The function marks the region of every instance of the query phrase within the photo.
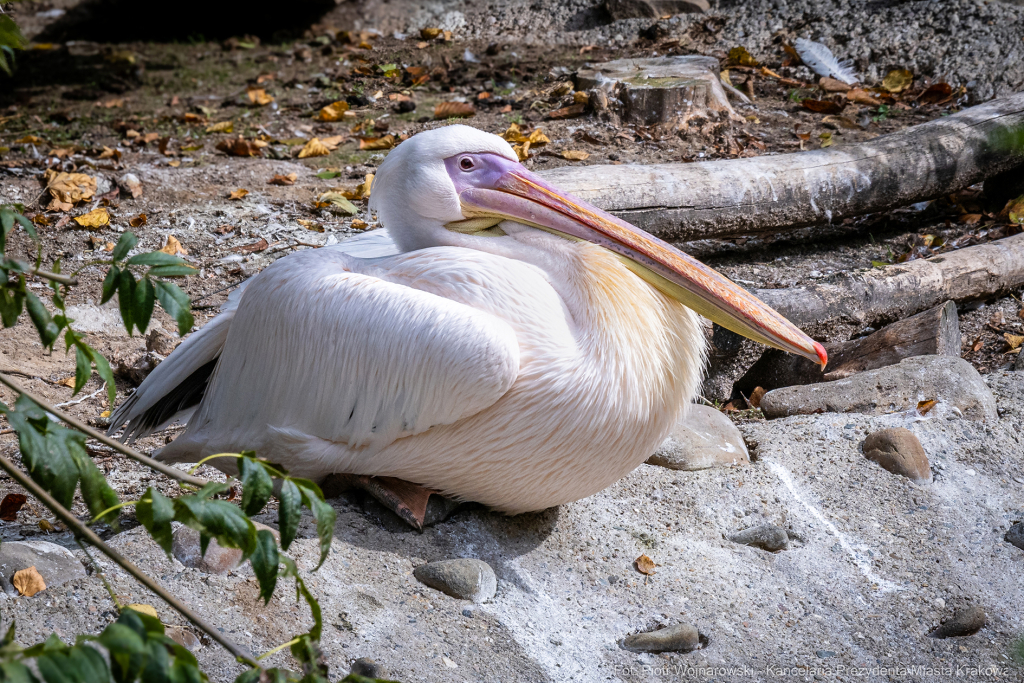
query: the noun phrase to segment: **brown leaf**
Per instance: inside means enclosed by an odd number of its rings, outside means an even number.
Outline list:
[[[91,200],[95,194],[97,188],[96,179],[86,174],[58,172],[48,168],[43,177],[46,182],[46,189],[52,197],[62,203],[73,204]]]
[[[554,120],[570,118],[582,115],[585,111],[586,105],[581,103],[577,103],[550,112],[547,116],[548,119],[556,119]]]
[[[924,400],[917,403],[917,411],[921,416],[925,415],[938,403],[937,400]]]
[[[206,128],[207,133],[233,133],[233,121],[229,120],[226,121],[215,123]]]
[[[247,90],[247,95],[250,103],[260,106],[265,106],[274,102],[274,98],[266,93],[265,89],[261,88],[251,88]]]
[[[531,144],[528,140],[521,144],[513,146],[513,150],[517,155],[518,159],[522,162],[522,161],[526,161],[529,157],[529,151]]]
[[[172,255],[182,254],[187,256],[188,252],[173,235],[168,235],[164,246],[158,251]]]
[[[582,161],[587,159],[590,155],[590,154],[584,151],[572,150],[566,150],[561,152],[561,158],[572,161]]]
[[[972,352],[978,352],[984,347],[984,343],[983,339],[979,336],[974,340],[972,347]]]
[[[918,97],[918,101],[927,104],[936,104],[941,102],[952,96],[953,90],[949,83],[943,82],[939,82],[933,84],[923,91]]]
[[[846,99],[852,102],[869,106],[880,106],[883,102],[873,97],[865,90],[857,88],[845,93]]]
[[[101,207],[82,215],[73,218],[74,222],[80,226],[89,229],[98,229],[109,224],[109,215],[106,208]]]
[[[232,248],[232,252],[249,254],[263,251],[269,247],[269,245],[265,238],[262,238],[256,242]]]
[[[61,385],[66,386],[69,388],[74,388],[75,384],[75,378],[76,377],[72,376],[56,382]]]
[[[909,87],[913,81],[913,75],[910,71],[903,69],[897,69],[889,72],[882,81],[882,88],[892,93],[898,93]]]
[[[433,114],[435,119],[462,118],[471,117],[475,115],[476,111],[473,103],[463,102],[441,102],[436,105]]]
[[[424,40],[434,40],[441,36],[442,36],[442,30],[439,28],[430,27],[428,28],[422,28],[420,31],[420,37]]]
[[[349,110],[349,104],[345,101],[337,101],[321,109],[318,116],[319,120],[326,122],[336,122],[343,119],[345,115]]]
[[[842,111],[843,107],[835,102],[828,100],[803,99],[801,103],[804,108],[816,113],[829,114],[833,115],[838,114]]]
[[[501,136],[506,141],[512,143],[522,143],[527,141],[527,136],[523,134],[518,124],[512,122],[509,127]]]
[[[394,135],[389,134],[381,137],[364,138],[359,141],[359,150],[385,150],[390,149],[395,146],[396,140]]]
[[[540,128],[536,128],[530,132],[527,141],[533,146],[540,146],[551,142],[549,138],[544,134]]]
[[[291,173],[287,175],[275,174],[268,182],[267,184],[283,186],[293,186],[297,180],[297,173]]]
[[[1023,343],[1024,345],[1024,336],[1011,334],[1009,333],[1004,333],[1003,336],[1010,348],[1011,349],[1016,349],[1020,348]]]
[[[255,156],[262,156],[262,152],[260,146],[254,141],[248,141],[241,137],[234,139],[223,140],[216,145],[216,149],[232,156],[248,157]]]
[[[0,520],[10,522],[14,522],[17,518],[17,514],[27,500],[27,495],[18,493],[11,493],[6,495],[0,503]]]
[[[317,138],[315,137],[309,140],[300,151],[298,155],[298,159],[321,156],[325,156],[329,155],[331,150]]]
[[[46,584],[34,565],[25,569],[15,572],[13,576],[12,583],[21,596],[31,597],[40,592],[46,589]]]
[[[969,224],[975,224],[981,221],[984,215],[975,213],[976,214],[969,214],[965,213],[965,214],[960,215],[959,219],[962,223]]]
[[[359,230],[365,230],[369,227],[368,223],[360,219],[353,219],[351,223],[351,228]]]
[[[822,119],[822,123],[833,123],[845,129],[854,130],[861,130],[861,126],[848,117],[842,116],[829,115]]]
[[[822,77],[819,81],[819,87],[827,92],[847,92],[852,90],[852,86],[842,81],[828,77]]]
[[[637,571],[645,575],[652,575],[656,574],[655,567],[657,566],[652,559],[645,554],[641,554],[634,562]]]
[[[748,399],[748,404],[753,408],[759,408],[762,397],[767,393],[763,387],[757,386],[751,393]]]
[[[146,213],[141,213],[129,219],[129,226],[133,228],[137,228],[142,226],[146,224],[148,220]]]
[[[242,188],[238,188],[230,193],[228,197],[229,200],[240,200],[249,194],[249,190]]]

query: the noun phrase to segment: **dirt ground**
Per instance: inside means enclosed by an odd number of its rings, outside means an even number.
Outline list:
[[[897,96],[887,106],[847,105],[839,116],[813,113],[799,103],[800,97],[828,97],[810,85],[801,88],[732,68],[732,84],[753,96],[753,106],[733,102],[743,121],[712,121],[676,134],[613,124],[591,114],[555,120],[550,113],[572,104],[571,74],[586,62],[702,51],[698,30],[686,45],[656,35],[621,46],[531,45],[485,40],[398,38],[369,30],[346,32],[324,21],[277,43],[243,35],[220,41],[43,43],[20,55],[14,79],[0,78],[0,203],[21,202],[39,226],[44,266],[60,258],[64,271],[81,269],[69,302],[76,325],[113,364],[121,363],[119,398],[134,388],[128,370],[146,351],[146,338],[126,335],[111,304],[98,306],[103,269],[88,263],[102,258],[124,230],[133,230],[145,251],[163,247],[173,235],[200,274],[181,283],[194,302],[197,328],[211,318],[235,285],[292,251],[331,244],[376,225],[364,199],[353,199],[357,214],[347,216],[317,200],[332,188],[354,193],[385,157],[388,135],[396,140],[450,122],[434,113],[441,103],[471,103],[476,114],[462,122],[500,135],[515,123],[525,132],[538,127],[551,141],[533,148],[525,165],[536,170],[571,165],[691,162],[851,144],[957,111],[967,100],[956,92],[937,105]],[[776,236],[703,241],[679,245],[746,287],[787,287],[993,239],[1012,233],[977,187],[933,202]],[[44,354],[33,328],[27,321],[0,334],[0,369],[78,417],[102,427],[101,412],[110,409],[95,377],[77,398],[60,381],[74,375],[74,359],[59,350]],[[1003,334],[1024,334],[1021,292],[997,300],[968,303],[960,308],[963,356],[983,374],[1010,368],[1015,358]],[[40,177],[47,168],[92,174],[99,179],[98,199],[65,212],[48,211]],[[714,354],[705,390],[707,400],[728,401],[732,382],[761,354],[758,346],[746,341],[738,352]],[[132,497],[150,484],[147,474],[99,447],[99,460],[122,497]],[[23,1],[11,11],[31,36],[43,33],[60,3]],[[38,524],[50,515],[30,502],[16,523],[0,523],[0,536],[6,540],[48,535]],[[71,218],[105,204],[111,224],[96,230],[81,229]],[[764,63],[785,80],[804,77],[781,50]],[[329,155],[297,158],[312,138],[338,140]],[[337,123],[318,120],[320,109],[340,101],[348,104],[348,114]],[[233,156],[217,148],[241,137],[258,156]],[[27,259],[36,256],[30,240],[19,234],[12,252]],[[159,311],[152,325],[176,340],[173,322]],[[0,435],[0,448],[11,457],[17,452],[13,435]],[[139,442],[144,451],[172,438],[173,431]],[[838,341],[865,331],[838,330],[824,341]],[[728,66],[727,54],[709,44],[705,49]],[[132,197],[128,174],[141,182],[141,192]],[[566,151],[588,153],[584,160],[568,161]],[[11,392],[0,389],[0,400],[11,401]]]

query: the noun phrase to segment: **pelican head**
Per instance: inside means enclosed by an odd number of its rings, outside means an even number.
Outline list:
[[[417,134],[399,145],[382,163],[375,179],[370,206],[400,248],[410,250],[447,245],[494,251],[495,236],[508,236],[511,224],[517,231],[542,232],[570,241],[586,241],[603,247],[618,255],[633,272],[659,290],[720,325],[758,342],[808,358],[824,367],[828,359],[824,348],[771,308],[722,275],[669,244],[620,219],[550,185],[524,168],[509,144],[500,137],[465,125],[452,125]],[[503,254],[515,258],[517,245],[502,247]]]

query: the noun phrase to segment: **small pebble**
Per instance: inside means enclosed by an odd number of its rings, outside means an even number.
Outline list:
[[[373,679],[380,679],[385,677],[386,673],[383,667],[370,658],[358,658],[353,663],[349,673]]]
[[[637,652],[649,652],[653,653],[668,652],[689,652],[701,648],[706,642],[706,638],[702,643],[702,638],[695,626],[688,624],[678,624],[650,632],[633,634],[623,639],[621,646],[625,649]]]
[[[415,568],[414,575],[421,583],[441,591],[453,597],[480,603],[493,598],[496,592],[496,578],[492,568],[486,562],[471,558],[460,558],[429,563]]]
[[[1017,522],[1007,531],[1004,537],[1005,541],[1024,551],[1024,522]]]
[[[957,612],[948,620],[930,633],[930,637],[942,639],[954,637],[960,637],[972,635],[985,626],[987,622],[987,616],[983,608],[979,606],[974,606]]]
[[[784,529],[770,524],[766,524],[757,527],[753,527],[736,533],[727,537],[729,541],[758,548],[771,552],[776,552],[788,549],[788,535]]]
[[[927,482],[931,480],[931,472],[928,458],[920,442],[914,433],[904,428],[889,428],[874,432],[865,439],[863,446],[864,456],[880,465],[884,469],[892,473],[904,476],[916,482]]]
[[[180,645],[192,652],[194,652],[202,648],[201,640],[192,632],[179,627],[170,627],[166,629],[166,635]]]

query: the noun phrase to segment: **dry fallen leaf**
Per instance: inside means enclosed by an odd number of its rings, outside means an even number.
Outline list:
[[[336,122],[343,119],[345,115],[349,110],[349,104],[345,101],[338,101],[322,108],[319,113],[318,117],[320,121],[329,122]]]
[[[655,569],[656,565],[652,559],[645,554],[641,554],[634,562],[636,569],[641,573],[645,575],[653,575],[656,573]]]
[[[748,404],[753,408],[759,408],[761,400],[767,392],[762,386],[757,386],[751,393],[748,399]]]
[[[941,102],[952,96],[953,90],[951,86],[945,82],[939,82],[931,85],[918,97],[918,101],[927,104],[936,104]]]
[[[74,388],[75,384],[75,376],[70,377],[66,378],[57,382],[59,384],[70,388]]]
[[[314,137],[309,140],[300,151],[298,155],[298,159],[321,156],[325,156],[329,155],[331,150],[323,143],[318,138]]]
[[[207,133],[233,133],[233,121],[229,120],[226,121],[215,123],[206,128]]]
[[[269,245],[265,238],[262,238],[256,242],[232,248],[232,252],[249,254],[263,251],[269,247]]]
[[[293,186],[297,180],[297,173],[291,173],[287,175],[275,174],[268,182],[269,184],[283,186]]]
[[[359,147],[360,150],[385,150],[390,149],[395,146],[396,140],[395,136],[389,134],[381,137],[365,138],[360,140]]]
[[[962,223],[969,224],[975,224],[981,221],[984,215],[980,214],[962,214],[959,218]]]
[[[883,103],[876,98],[872,97],[867,91],[858,88],[846,92],[846,98],[850,101],[859,104],[875,107],[879,106]]]
[[[18,493],[11,493],[6,495],[0,503],[0,520],[11,522],[16,521],[18,513],[27,500],[27,495]]]
[[[41,519],[37,524],[40,530],[48,533],[56,531],[56,527],[49,521],[45,519]]]
[[[528,140],[520,145],[513,145],[513,151],[517,154],[519,161],[526,161],[529,157],[529,151],[531,144]]]
[[[889,72],[882,81],[882,87],[886,90],[892,93],[898,93],[909,87],[913,81],[913,75],[910,71],[903,69],[897,69]]]
[[[582,161],[587,159],[590,155],[590,154],[584,151],[572,150],[566,150],[561,152],[561,158],[572,161]]]
[[[183,247],[176,237],[172,235],[168,235],[164,246],[158,251],[172,255],[176,255],[180,254],[184,255],[188,255],[188,251]]]
[[[852,86],[842,81],[828,77],[822,77],[819,81],[819,87],[827,92],[847,92],[852,90]]]
[[[142,226],[146,224],[148,220],[146,213],[141,213],[129,219],[129,226],[133,228],[137,228]]]
[[[351,228],[359,230],[364,230],[370,227],[368,223],[360,219],[353,219],[351,223]]]
[[[429,28],[424,28],[420,30],[420,37],[424,40],[433,40],[437,38],[442,35],[442,30],[439,28],[435,28],[431,27]]]
[[[441,102],[436,105],[433,114],[435,119],[461,118],[465,118],[474,116],[476,112],[474,105],[467,102]]]
[[[246,189],[242,188],[238,188],[230,193],[228,197],[229,200],[240,200],[246,196],[250,192]]]
[[[342,213],[350,216],[358,213],[358,209],[339,191],[329,191],[318,196],[316,204],[317,208],[326,208],[332,211]]]
[[[12,583],[21,596],[31,597],[40,592],[46,589],[46,584],[34,565],[14,573]]]
[[[938,403],[937,400],[924,400],[917,403],[917,411],[921,416],[925,415]]]
[[[235,139],[223,140],[216,145],[216,149],[224,152],[229,155],[246,157],[253,156],[262,156],[261,145],[254,141],[248,141],[241,137]]]
[[[98,229],[109,224],[109,215],[106,208],[100,207],[80,216],[74,217],[74,221],[80,226],[89,229]]]
[[[837,103],[827,100],[804,99],[801,103],[803,107],[813,112],[833,115],[841,112],[843,107]]]
[[[832,134],[829,130],[818,135],[821,142],[821,147],[826,148],[832,146],[834,143],[834,139]]]
[[[1012,333],[1004,333],[1003,336],[1010,348],[1011,349],[1016,349],[1020,348],[1023,343],[1024,345],[1024,336],[1011,334]]]
[[[126,605],[126,609],[131,609],[139,613],[148,615],[154,618],[159,619],[158,615],[154,607],[148,604],[135,603]]]
[[[251,88],[247,90],[247,95],[250,103],[260,106],[265,106],[274,102],[274,98],[266,93],[265,89],[261,88]]]
[[[756,67],[759,66],[759,62],[751,56],[746,48],[741,46],[730,49],[728,56],[728,64],[736,66]]]
[[[527,141],[527,137],[522,132],[518,124],[512,122],[509,127],[501,136],[506,141],[512,143],[522,143]]]
[[[977,352],[981,350],[984,346],[984,341],[979,335],[975,340],[972,345],[972,351]]]
[[[46,188],[52,197],[62,203],[73,204],[91,200],[96,192],[97,186],[95,178],[86,174],[58,172],[48,168],[42,177],[46,182]]]
[[[557,120],[575,117],[584,114],[587,105],[582,103],[576,103],[565,107],[548,112],[547,118]]]
[[[861,128],[858,124],[848,117],[842,116],[829,115],[824,117],[822,120],[823,123],[833,123],[845,129],[854,130],[861,130]]]
[[[538,146],[550,143],[550,139],[544,134],[540,128],[536,128],[528,135],[527,141],[533,146]]]

